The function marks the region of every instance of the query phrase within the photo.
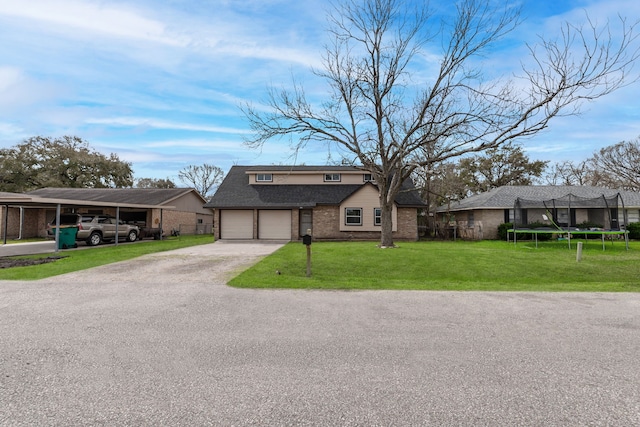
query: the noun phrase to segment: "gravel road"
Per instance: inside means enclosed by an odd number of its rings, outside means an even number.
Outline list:
[[[111,265],[34,282],[0,281],[0,426],[52,425],[165,426],[321,425],[362,426],[450,425],[455,426],[640,426],[640,294],[586,293],[528,293],[248,290],[225,287],[228,278],[280,247],[279,243],[218,243],[152,255]]]

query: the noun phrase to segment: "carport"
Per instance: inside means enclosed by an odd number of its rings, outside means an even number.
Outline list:
[[[48,209],[55,208],[56,213],[55,216],[56,232],[55,237],[55,251],[58,252],[60,217],[62,208],[100,207],[115,208],[117,223],[120,220],[120,208],[145,209],[160,209],[160,227],[162,230],[162,219],[163,211],[168,209],[170,210],[176,208],[173,206],[116,202],[96,201],[52,198],[41,197],[29,194],[0,192],[0,204],[3,208],[3,221],[2,225],[3,245],[7,244],[9,209],[14,208],[20,209],[21,215],[20,230],[23,226],[22,221],[24,209]],[[118,239],[115,239],[115,244],[118,245]],[[116,234],[117,232],[117,224],[116,225]]]

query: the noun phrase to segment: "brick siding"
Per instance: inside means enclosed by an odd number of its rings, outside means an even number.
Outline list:
[[[313,237],[317,240],[380,240],[380,232],[374,231],[339,231],[340,219],[340,208],[337,206],[319,206],[313,209]],[[417,240],[418,236],[417,215],[417,208],[398,208],[398,231],[393,233],[393,238],[400,240]]]
[[[22,238],[44,237],[46,234],[46,222],[41,218],[40,209],[26,208],[24,210],[23,229]],[[10,208],[7,217],[7,239],[17,239],[20,235],[20,208]],[[7,208],[3,207],[0,211],[0,238],[4,239],[4,232],[6,209]]]

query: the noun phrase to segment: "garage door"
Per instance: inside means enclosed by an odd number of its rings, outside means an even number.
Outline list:
[[[259,239],[266,239],[291,240],[291,210],[261,210],[259,213],[259,220],[258,224],[259,230]]]
[[[221,239],[253,239],[253,210],[222,210],[220,222],[221,230]]]

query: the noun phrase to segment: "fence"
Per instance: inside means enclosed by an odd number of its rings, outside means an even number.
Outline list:
[[[213,224],[180,224],[178,229],[179,235],[196,235],[213,234]]]

